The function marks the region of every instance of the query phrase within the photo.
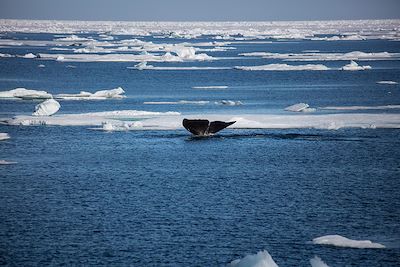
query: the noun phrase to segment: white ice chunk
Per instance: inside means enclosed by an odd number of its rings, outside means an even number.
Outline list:
[[[21,57],[29,59],[36,58],[36,57],[37,56],[32,53],[27,53],[29,54],[25,54],[25,55]]]
[[[123,98],[126,96],[122,95],[126,92],[120,87],[113,89],[96,91],[95,93],[85,92],[87,91],[82,91],[78,94],[59,94],[55,96],[56,99],[71,100],[95,100],[116,99]]]
[[[65,59],[65,57],[61,55],[59,55],[56,57],[56,61],[64,61]]]
[[[285,111],[298,112],[314,112],[317,110],[314,108],[310,108],[308,104],[304,103],[300,103],[296,104],[289,106],[284,109]]]
[[[322,260],[322,259],[317,256],[313,257],[315,258],[310,259],[310,263],[312,267],[330,267],[323,261]]]
[[[117,88],[109,90],[103,90],[95,92],[92,96],[95,97],[114,98],[122,98],[126,96],[121,95],[125,93],[125,91],[120,87]]]
[[[248,255],[241,259],[239,259],[232,261],[229,265],[228,263],[228,267],[278,267],[278,266],[272,258],[270,254],[265,250],[261,251],[256,254]]]
[[[72,35],[62,38],[55,39],[58,41],[67,41],[69,42],[74,41],[72,42],[81,41],[86,41],[93,40],[88,38],[82,37],[80,37],[76,35]]]
[[[381,244],[377,243],[374,243],[369,240],[354,240],[338,235],[328,235],[312,239],[314,244],[326,245],[330,245],[339,247],[360,248],[385,248],[385,246]]]
[[[12,161],[0,160],[0,165],[5,165],[16,164],[17,162]]]
[[[40,68],[44,68],[46,66],[43,64],[39,64],[38,67]]]
[[[35,106],[35,112],[31,115],[38,116],[49,116],[54,114],[59,110],[60,106],[60,105],[56,100],[52,99],[49,99]]]
[[[306,71],[304,70],[312,71],[310,70],[317,71],[323,71],[328,70],[330,69],[326,66],[321,64],[314,64],[298,65],[278,64],[267,64],[269,65],[253,66],[236,66],[235,68],[240,70],[255,71]]]
[[[0,98],[14,98],[33,99],[49,99],[53,96],[45,91],[31,90],[23,88],[16,88],[16,89],[5,91],[0,92]]]
[[[377,84],[383,84],[390,85],[394,85],[398,84],[398,82],[392,81],[378,81]]]
[[[355,71],[371,69],[371,66],[367,65],[363,66],[358,65],[355,61],[351,61],[350,63],[346,65],[341,68],[342,70],[351,71]]]
[[[5,140],[10,139],[10,137],[8,133],[0,133],[0,140]]]
[[[14,55],[8,54],[0,53],[0,58],[4,58],[15,57]]]

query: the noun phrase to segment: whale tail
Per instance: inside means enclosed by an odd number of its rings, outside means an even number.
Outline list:
[[[194,135],[199,136],[206,136],[212,134],[214,134],[231,125],[235,123],[236,121],[229,122],[217,121],[210,122],[207,120],[202,119],[198,119],[194,120],[184,119],[182,125],[183,123],[184,128],[190,132]]]

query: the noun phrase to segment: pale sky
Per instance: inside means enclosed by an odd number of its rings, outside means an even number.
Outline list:
[[[360,19],[385,19],[400,18],[400,0],[68,0],[0,0],[0,18],[19,19],[51,19],[74,20],[114,20],[137,21],[242,21],[299,20]]]

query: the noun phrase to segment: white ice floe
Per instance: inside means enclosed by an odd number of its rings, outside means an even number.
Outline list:
[[[399,82],[391,81],[378,81],[377,84],[393,85],[397,85],[398,83]]]
[[[13,98],[32,99],[49,99],[53,96],[45,91],[31,90],[24,88],[17,88],[12,90],[6,91],[1,91],[0,94],[0,98]]]
[[[4,160],[0,160],[0,165],[6,165],[15,164],[18,162]]]
[[[330,267],[323,261],[322,260],[322,259],[317,256],[313,257],[315,258],[310,259],[310,263],[312,267]]]
[[[193,86],[192,89],[226,89],[229,87],[227,86]]]
[[[60,109],[60,105],[56,100],[52,99],[49,99],[35,106],[35,110],[32,115],[35,116],[49,116],[54,114]]]
[[[56,41],[70,42],[73,41],[71,42],[84,41],[88,41],[93,40],[88,38],[82,37],[80,37],[76,35],[72,35],[65,37],[61,38],[57,38]]]
[[[284,109],[285,111],[298,112],[313,112],[317,110],[314,108],[310,108],[308,104],[304,103],[298,103],[287,107]]]
[[[378,52],[374,52],[370,53],[358,51],[351,51],[353,52],[341,53],[323,53],[319,52],[295,53],[280,53],[258,52],[243,53],[239,54],[243,56],[262,57],[268,59],[281,59],[285,61],[328,61],[351,60],[400,60],[400,53]]]
[[[167,116],[174,118],[181,114],[177,112],[154,112],[135,110],[120,110],[116,111],[98,112],[90,113],[68,114],[62,114],[37,118],[36,116],[17,116],[7,121],[7,124],[12,125],[48,125],[71,126],[101,126],[105,122],[109,122],[115,125],[122,125],[130,120],[135,121],[139,119],[145,119],[162,117]]]
[[[103,90],[97,91],[93,93],[82,91],[78,94],[60,94],[53,96],[57,99],[68,100],[97,100],[114,99],[118,99],[126,97],[123,94],[126,92],[120,87],[117,88],[108,90]]]
[[[330,69],[326,66],[321,64],[314,64],[298,65],[278,64],[267,64],[269,65],[253,66],[236,66],[235,68],[240,70],[253,71],[323,71],[328,70]]]
[[[25,55],[21,57],[25,58],[30,59],[38,57],[32,53],[27,53],[29,54],[25,54]]]
[[[0,53],[0,58],[5,58],[16,57],[14,55],[8,54]]]
[[[0,133],[0,141],[2,140],[6,140],[11,138],[10,137],[8,133]]]
[[[261,251],[256,254],[248,255],[241,259],[238,259],[233,261],[226,266],[231,267],[278,267],[278,266],[272,258],[270,254],[265,250]]]
[[[137,64],[133,67],[127,67],[128,69],[147,70],[152,70],[171,71],[175,71],[173,70],[182,71],[187,71],[206,70],[224,70],[233,69],[230,67],[199,67],[195,66],[187,67],[162,67],[144,64],[138,63],[140,64]]]
[[[315,244],[324,245],[330,245],[339,247],[360,248],[385,248],[385,246],[381,244],[377,243],[374,243],[369,240],[354,240],[338,235],[326,235],[328,236],[317,237],[319,238],[314,238],[312,242]]]
[[[44,68],[46,66],[43,64],[39,64],[38,67],[40,68]]]
[[[381,106],[336,106],[320,107],[320,109],[329,110],[377,110],[396,109],[400,109],[400,105],[383,105]]]
[[[120,124],[129,120],[134,121],[140,120],[143,124],[144,129],[164,130],[177,129],[182,129],[182,122],[183,118],[192,119],[201,119],[229,121],[236,121],[236,123],[229,128],[238,129],[300,129],[304,128],[327,129],[334,130],[342,128],[361,128],[365,129],[386,128],[400,128],[400,114],[381,113],[377,114],[363,113],[314,114],[309,113],[277,115],[265,114],[236,114],[232,113],[228,114],[194,114],[182,116],[177,112],[168,112],[164,113],[129,110],[127,111],[101,112],[76,114],[61,114],[43,117],[27,116],[16,116],[12,118],[2,120],[9,125],[51,125],[74,126],[78,125],[83,126],[101,126],[103,121],[111,121],[115,124]]]
[[[353,71],[366,70],[371,69],[371,66],[367,65],[363,66],[358,65],[355,61],[351,61],[350,63],[346,65],[341,68],[343,70],[349,71]]]
[[[226,100],[222,100],[214,103],[217,104],[218,104],[230,106],[236,106],[244,104],[240,101]]]
[[[204,105],[209,103],[209,101],[193,101],[185,100],[182,100],[178,101],[151,101],[145,102],[142,104],[155,105],[178,105],[189,104]]]

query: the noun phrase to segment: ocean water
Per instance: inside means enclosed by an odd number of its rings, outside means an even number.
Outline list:
[[[0,123],[0,132],[8,133],[11,138],[0,142],[0,159],[17,162],[9,165],[0,165],[0,264],[11,266],[105,265],[110,266],[224,266],[232,261],[266,249],[279,266],[310,266],[309,260],[318,254],[329,266],[400,266],[400,131],[392,128],[366,129],[359,128],[323,129],[227,129],[211,137],[194,137],[181,128],[175,130],[99,131],[90,126],[14,126]],[[100,101],[60,101],[61,107],[59,114],[120,110],[175,111],[185,115],[206,118],[210,114],[288,114],[283,108],[303,101],[318,109],[314,114],[347,113],[400,114],[400,109],[333,111],[318,108],[330,106],[383,106],[400,104],[400,86],[376,84],[382,80],[400,82],[400,63],[398,59],[356,61],[361,65],[370,65],[373,69],[364,71],[342,71],[338,69],[351,61],[286,62],[281,60],[238,56],[248,52],[298,53],[308,50],[330,53],[343,53],[355,51],[400,53],[400,42],[389,40],[327,41],[295,40],[274,40],[270,42],[249,42],[228,44],[233,50],[203,53],[222,59],[209,62],[153,62],[153,66],[207,66],[232,68],[217,70],[133,70],[134,62],[64,62],[16,57],[0,58],[0,91],[21,87],[46,91],[53,94],[109,89],[121,86],[125,91],[126,98]],[[369,240],[386,245],[384,249],[356,249],[312,244],[312,238],[335,234],[358,240]],[[335,70],[321,71],[240,71],[232,67],[264,65],[273,63],[300,64],[323,64]],[[0,99],[0,117],[4,119],[19,115],[30,115],[38,101]],[[0,48],[0,53],[15,55],[46,53],[73,53],[50,50],[52,46],[5,45]],[[8,33],[1,34],[0,39],[48,41],[57,38],[53,33]],[[154,43],[213,42],[212,35],[194,39],[160,39],[143,35],[140,40]],[[205,105],[187,104],[148,105],[146,101],[181,101],[210,101]],[[213,103],[223,100],[241,101],[244,105],[228,106]],[[227,89],[193,89],[197,86],[227,86]],[[132,39],[132,36],[113,35],[116,40]],[[98,39],[97,32],[78,35]]]

